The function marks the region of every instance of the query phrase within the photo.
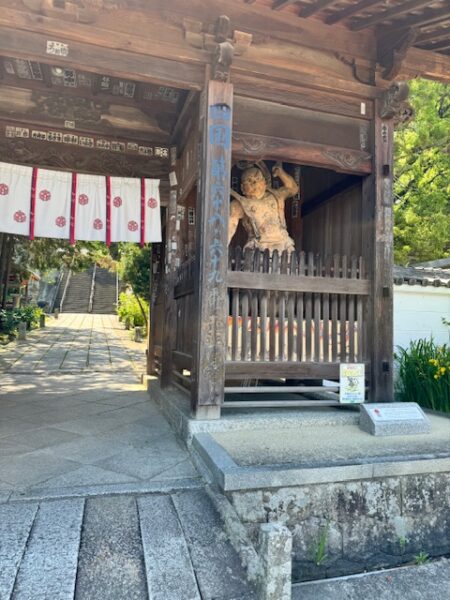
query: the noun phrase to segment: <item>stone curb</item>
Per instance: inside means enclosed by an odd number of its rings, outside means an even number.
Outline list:
[[[82,486],[74,486],[65,488],[39,489],[22,492],[13,492],[9,496],[3,503],[52,500],[79,497],[91,497],[113,495],[126,495],[149,494],[168,493],[192,489],[199,489],[204,487],[204,484],[200,478],[183,478],[183,479],[164,481],[156,481],[148,483],[135,483],[113,484]]]
[[[443,457],[437,457],[433,455],[399,456],[395,461],[390,457],[369,463],[344,465],[340,466],[301,468],[295,466],[284,468],[278,466],[258,467],[240,467],[223,448],[208,433],[200,433],[194,436],[192,448],[205,464],[215,481],[223,491],[238,491],[264,488],[264,489],[346,481],[405,475],[412,475],[428,473],[450,472],[450,455]]]

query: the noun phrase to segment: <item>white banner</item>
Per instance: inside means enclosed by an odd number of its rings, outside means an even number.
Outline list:
[[[149,243],[161,241],[159,180],[97,176],[33,168],[0,162],[0,232],[39,237],[92,241]]]
[[[0,163],[0,231],[6,233],[22,235],[28,236],[30,231],[30,206],[32,173],[33,169],[31,167]]]
[[[106,241],[106,186],[105,177],[91,175],[77,174],[76,190],[74,235],[75,239],[87,241]]]
[[[140,230],[141,218],[141,181],[137,179],[112,177],[110,178],[111,186],[110,198],[111,206],[111,242],[125,241],[130,242],[140,242],[141,236]]]
[[[160,205],[159,184],[159,180],[145,179],[145,211],[144,215],[145,221],[145,239],[150,239],[155,242],[161,242],[161,216]]]
[[[70,173],[38,169],[36,179],[35,205],[34,216],[34,236],[39,237],[68,239],[70,228],[71,190],[72,175]]]

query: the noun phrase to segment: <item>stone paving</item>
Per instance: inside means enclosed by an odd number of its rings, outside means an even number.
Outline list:
[[[143,370],[145,362],[145,344],[130,342],[129,335],[112,315],[77,315],[63,314],[43,331],[34,332],[26,342],[7,345],[0,353],[0,500],[19,495],[36,495],[53,489],[66,490],[88,486],[117,486],[134,484],[134,490],[154,482],[198,477],[186,450],[178,442],[169,426],[140,383],[136,371]]]
[[[238,556],[224,534],[219,516],[204,490],[184,490],[177,493],[136,496],[127,495],[89,498],[71,498],[42,502],[14,502],[0,505],[0,599],[5,600],[174,600],[257,600],[255,593],[248,584]]]
[[[9,345],[0,352],[0,600],[256,600],[237,554],[227,539],[220,519],[186,450],[178,441],[156,405],[139,382],[139,373],[145,368],[145,344],[134,343],[113,315],[63,315],[44,330],[31,333],[25,342]]]
[[[126,331],[115,315],[77,314],[64,313],[57,319],[47,317],[47,327],[42,330],[35,330],[27,335],[27,341],[0,347],[0,373],[31,374],[71,372],[110,371],[129,371],[130,367],[138,371],[145,371],[145,344],[131,341],[131,332]]]

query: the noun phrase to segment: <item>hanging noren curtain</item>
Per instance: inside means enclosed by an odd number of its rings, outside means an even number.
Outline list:
[[[68,239],[73,243],[77,240],[111,242],[123,241],[140,243],[161,242],[159,180],[146,178],[140,179],[90,175],[41,169],[0,162],[0,232],[36,237]]]

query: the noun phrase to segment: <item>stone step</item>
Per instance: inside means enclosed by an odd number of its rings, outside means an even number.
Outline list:
[[[87,499],[79,557],[77,582],[75,600],[97,600],[112,599],[142,600],[147,598],[147,587],[136,500],[133,496],[95,498]]]
[[[21,502],[0,505],[0,600],[255,600],[257,596],[246,580],[245,573],[238,556],[228,540],[218,513],[204,490],[183,490],[178,492],[149,494],[140,496],[128,495],[104,496]]]
[[[190,551],[191,558],[200,590],[202,600],[256,600],[257,596],[246,580],[246,575],[237,553],[231,545],[224,531],[222,522],[210,499],[204,490],[195,490],[171,495]]]
[[[149,496],[138,500],[146,570],[150,600],[201,600],[186,541],[174,506],[170,496]]]
[[[38,508],[38,503],[28,504],[5,504],[0,506],[0,598],[7,600],[11,597],[12,592],[18,571]]]
[[[78,553],[84,505],[84,499],[70,499],[44,503],[39,506],[17,574],[10,600],[73,600],[77,568]]]

